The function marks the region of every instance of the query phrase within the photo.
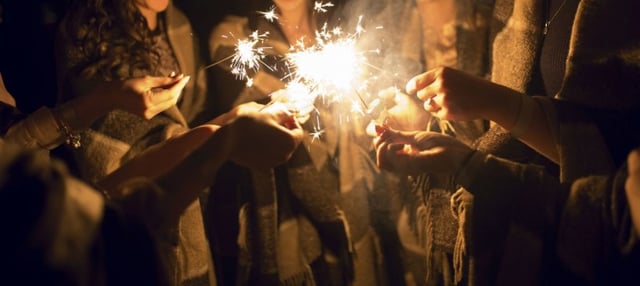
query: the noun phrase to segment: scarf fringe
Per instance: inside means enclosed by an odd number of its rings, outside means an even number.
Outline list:
[[[316,285],[315,278],[311,269],[307,264],[306,269],[306,270],[282,281],[281,280],[280,285],[285,286],[298,286],[302,285],[309,286],[314,286]]]

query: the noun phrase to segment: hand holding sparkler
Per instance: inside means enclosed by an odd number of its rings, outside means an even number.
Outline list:
[[[449,120],[463,120],[486,119],[497,121],[497,119],[503,122],[515,121],[517,114],[505,114],[504,109],[517,113],[519,108],[519,99],[520,93],[478,77],[453,69],[444,67],[434,69],[414,77],[407,83],[406,90],[408,94],[415,94],[420,100],[424,101],[424,109],[432,113],[439,118]],[[512,119],[498,117],[511,116]]]
[[[303,131],[301,126],[295,119],[293,115],[277,105],[272,105],[259,111],[246,113],[234,119],[223,128],[228,129],[233,142],[228,143],[230,159],[240,165],[255,168],[270,168],[278,164],[286,162],[290,157],[295,149],[301,143],[303,136]]]
[[[431,118],[430,114],[424,110],[421,103],[394,87],[382,90],[378,94],[378,98],[375,103],[381,111],[377,114],[373,114],[376,118],[378,124],[383,123],[384,125],[397,130],[408,131],[425,131],[427,126]],[[376,135],[369,130],[372,128],[368,128],[368,134],[374,136]],[[374,121],[370,124],[376,124]]]

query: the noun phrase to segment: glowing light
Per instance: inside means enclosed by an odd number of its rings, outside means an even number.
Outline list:
[[[360,74],[363,64],[367,60],[355,48],[355,39],[341,39],[337,41],[325,43],[301,51],[288,54],[286,59],[291,63],[295,77],[308,84],[312,87],[311,89],[324,93],[349,92],[353,87],[355,77]]]
[[[265,19],[271,22],[273,22],[276,20],[278,20],[278,17],[276,13],[276,7],[272,5],[271,10],[267,11],[259,11],[258,13],[264,16]]]
[[[324,13],[328,11],[327,9],[328,7],[332,7],[335,5],[330,2],[325,3],[318,1],[316,1],[314,5],[314,10],[321,13]]]
[[[366,32],[362,24],[363,16],[359,16],[353,34],[347,33],[340,28],[330,28],[326,22],[315,34],[314,43],[310,43],[304,39],[292,44],[291,49],[285,56],[283,64],[285,75],[281,80],[285,83],[285,88],[270,94],[272,103],[284,104],[287,108],[295,113],[299,121],[307,121],[313,111],[319,112],[315,105],[319,101],[330,104],[337,103],[331,106],[339,108],[334,111],[341,123],[344,118],[348,122],[350,114],[368,115],[372,112],[365,99],[369,99],[368,86],[370,80],[376,80],[376,76],[366,72],[371,71],[379,72],[383,71],[369,63],[365,54],[373,52],[380,55],[380,50],[362,51],[358,49],[358,40],[361,35]],[[266,65],[263,61],[265,54],[264,42],[268,34],[260,34],[255,30],[248,38],[239,40],[236,45],[234,54],[226,59],[231,59],[231,72],[239,78],[246,80],[246,86],[253,86],[253,79],[249,76],[253,72],[257,72],[262,66],[275,70]],[[277,8],[273,5],[269,11],[258,12],[268,21],[272,22],[278,20]],[[330,2],[316,1],[313,8],[315,12],[324,13],[334,4]],[[324,132],[320,126],[314,126],[311,136],[315,140],[320,138]]]
[[[203,68],[207,69],[227,61],[231,59],[230,72],[235,75],[239,79],[243,79],[247,80],[247,86],[253,86],[253,81],[249,74],[251,72],[258,72],[261,63],[267,67],[269,67],[262,61],[266,55],[265,51],[271,47],[259,46],[268,37],[268,32],[261,34],[255,31],[250,34],[248,38],[239,40],[235,46],[234,53],[231,55],[209,65]],[[235,38],[233,34],[230,34],[230,36]],[[226,34],[223,38],[227,38]]]
[[[325,131],[321,129],[320,130],[316,130],[310,133],[309,135],[311,136],[312,140],[312,142],[315,142],[315,140],[319,140],[324,133]]]

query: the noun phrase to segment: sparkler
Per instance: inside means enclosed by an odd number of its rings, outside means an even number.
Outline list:
[[[360,51],[357,47],[357,39],[364,30],[361,25],[362,16],[360,17],[354,34],[345,34],[342,29],[338,28],[329,29],[326,24],[316,33],[315,44],[309,47],[305,47],[303,42],[299,42],[294,46],[292,51],[286,55],[286,61],[292,72],[285,77],[288,82],[306,86],[311,93],[310,99],[314,99],[320,96],[328,103],[343,102],[352,103],[351,112],[362,114],[368,109],[366,102],[359,91],[367,90],[368,82],[366,71],[370,65],[366,56],[366,52]],[[354,95],[358,99],[354,101]]]
[[[362,34],[366,32],[362,24],[363,16],[359,16],[354,33],[346,33],[340,28],[331,28],[325,23],[322,28],[315,32],[315,44],[308,46],[302,39],[291,46],[293,50],[285,55],[285,65],[288,73],[282,79],[285,84],[285,89],[271,94],[272,102],[282,103],[295,113],[299,119],[306,120],[311,112],[319,110],[315,107],[316,99],[321,98],[324,103],[335,104],[348,104],[342,110],[355,114],[371,116],[371,112],[363,94],[368,98],[368,90],[370,78],[376,79],[371,73],[366,73],[373,70],[378,73],[384,73],[382,69],[376,67],[368,61],[367,54],[372,51],[362,51],[358,49],[358,40]],[[259,46],[269,34],[260,34],[256,31],[252,33],[248,39],[239,40],[236,46],[234,54],[210,66],[215,65],[227,60],[231,59],[231,72],[239,78],[247,81],[247,85],[251,86],[252,78],[248,75],[252,72],[257,72],[261,65],[269,67],[263,62],[266,47]],[[312,10],[318,13],[325,13],[329,8],[335,6],[330,2],[316,1]],[[257,12],[270,22],[278,20],[277,8],[273,5],[269,11]],[[325,132],[318,126],[314,126],[314,130],[311,135],[315,141]],[[381,52],[377,49],[372,52],[379,54]],[[379,25],[374,29],[382,29]],[[337,114],[342,118],[343,114]]]
[[[247,86],[251,86],[253,81],[251,77],[249,76],[250,72],[257,72],[261,65],[268,66],[262,61],[266,55],[265,51],[270,47],[258,46],[267,38],[269,33],[267,32],[260,34],[256,30],[250,34],[248,38],[238,40],[233,54],[209,65],[203,68],[206,69],[217,65],[226,61],[231,60],[230,68],[232,73],[239,79],[247,80]]]

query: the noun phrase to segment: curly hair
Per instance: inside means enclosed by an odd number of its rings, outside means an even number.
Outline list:
[[[67,67],[73,72],[85,78],[97,77],[107,80],[122,79],[134,76],[134,73],[154,70],[159,63],[159,56],[153,49],[153,37],[146,21],[135,5],[135,0],[76,0],[72,6],[62,26],[63,32],[66,38],[65,55]]]

